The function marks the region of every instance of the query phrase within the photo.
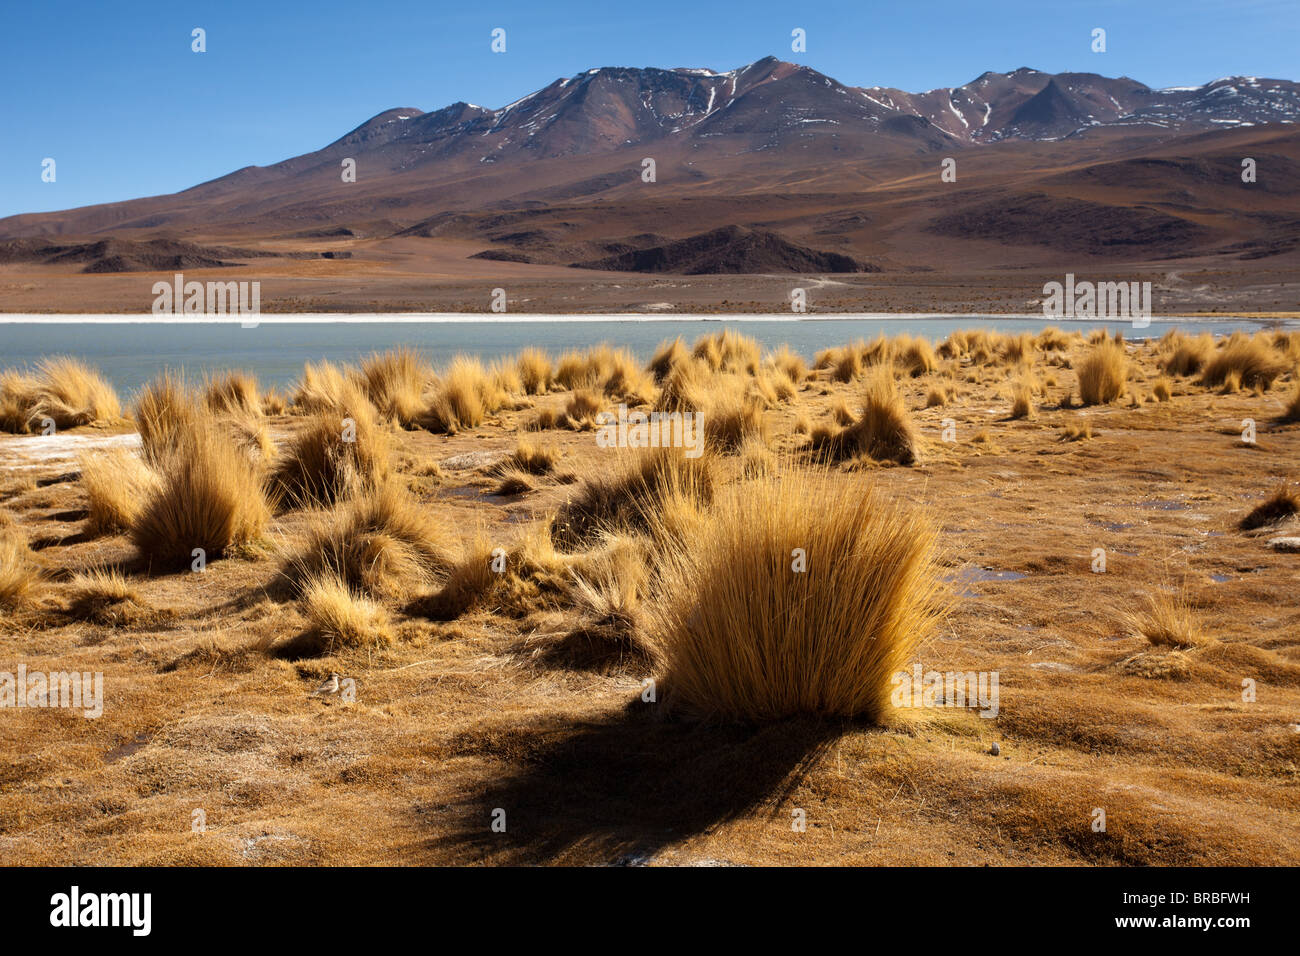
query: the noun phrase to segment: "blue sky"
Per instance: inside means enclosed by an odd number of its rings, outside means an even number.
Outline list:
[[[497,108],[559,77],[597,66],[700,66],[724,71],[770,54],[807,64],[848,84],[920,90],[965,83],[987,69],[1006,71],[1021,66],[1130,76],[1152,86],[1193,85],[1234,73],[1300,80],[1300,0],[859,0],[848,2],[621,0],[449,4],[435,0],[317,0],[309,4],[238,0],[206,2],[123,0],[9,0],[0,23],[0,217],[173,192],[248,165],[263,165],[319,148],[386,108],[405,106],[429,110],[460,100]],[[507,29],[507,53],[492,54],[489,34],[495,26]],[[807,31],[807,53],[791,53],[790,33],[797,26]],[[41,162],[47,156],[57,160],[56,183],[41,182]],[[207,53],[191,53],[191,29],[207,31]],[[1107,29],[1107,53],[1092,53],[1092,28]]]

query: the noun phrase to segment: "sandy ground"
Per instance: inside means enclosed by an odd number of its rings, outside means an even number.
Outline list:
[[[1241,533],[1238,520],[1297,470],[1300,427],[1271,425],[1295,385],[1290,375],[1265,394],[1218,395],[1182,380],[1170,402],[1074,410],[1054,407],[1075,381],[1064,368],[1032,420],[1009,421],[1004,372],[994,369],[945,408],[922,409],[928,378],[903,382],[925,444],[919,465],[839,472],[837,481],[878,484],[926,508],[938,523],[955,606],[937,636],[917,653],[926,669],[998,671],[1001,707],[995,720],[962,709],[929,710],[910,727],[884,730],[851,722],[786,722],[764,727],[713,727],[663,719],[639,696],[645,673],[635,665],[589,669],[538,651],[568,634],[575,622],[547,612],[516,619],[478,612],[446,624],[399,614],[399,640],[384,651],[295,660],[276,650],[306,626],[298,606],[275,590],[279,551],[300,540],[308,516],[294,511],[275,519],[264,546],[195,573],[135,578],[149,611],[108,627],[69,614],[69,572],[132,557],[126,537],[83,538],[84,502],[72,458],[81,445],[130,441],[127,430],[80,429],[53,439],[0,436],[0,505],[17,520],[52,578],[36,608],[0,617],[0,669],[103,671],[107,701],[98,720],[60,709],[0,711],[0,848],[6,861],[28,864],[468,864],[472,863],[695,864],[1300,864],[1300,555],[1274,552],[1267,542],[1287,529]],[[409,475],[410,486],[449,529],[509,542],[571,495],[575,486],[547,480],[526,496],[497,497],[481,466],[513,448],[533,410],[506,412],[456,437],[401,433],[403,460],[442,462],[443,480]],[[1213,642],[1190,652],[1153,649],[1124,622],[1139,597],[1172,580],[1184,586]],[[770,415],[778,451],[796,448],[795,415],[823,423],[837,399],[854,400],[860,385],[814,382]],[[591,433],[542,432],[574,470],[597,460]],[[356,702],[331,702],[309,694],[332,670],[356,680]],[[1061,427],[1087,421],[1092,440],[1059,442]],[[1149,395],[1153,364],[1130,346],[1141,362],[1137,388]],[[1259,423],[1254,445],[1240,440],[1244,418]],[[273,428],[281,441],[298,423],[282,416]],[[956,442],[939,440],[944,418],[956,423]],[[1096,548],[1108,554],[1105,574],[1092,571]],[[495,810],[505,811],[506,833],[491,830]],[[1256,682],[1256,700],[1243,701],[1244,680]],[[807,816],[806,833],[791,827],[799,809]]]

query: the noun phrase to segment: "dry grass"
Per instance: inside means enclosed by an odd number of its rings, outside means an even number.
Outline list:
[[[75,575],[71,583],[72,597],[70,612],[74,617],[108,626],[132,623],[147,613],[144,600],[135,587],[119,569],[100,567],[93,567],[86,571]]]
[[[573,394],[565,406],[564,417],[564,424],[568,427],[575,430],[590,430],[596,426],[596,416],[601,411],[602,405],[600,396],[594,391],[587,389],[580,389]]]
[[[648,616],[667,706],[698,717],[762,722],[801,714],[863,718],[882,724],[894,716],[890,700],[893,675],[907,667],[918,644],[934,633],[942,610],[935,561],[936,532],[925,518],[875,491],[839,483],[830,489],[823,474],[797,480],[770,478],[729,487],[721,494],[700,536],[666,552]],[[798,550],[806,556],[806,570],[794,570],[792,555]]]
[[[561,455],[558,449],[534,444],[526,440],[521,440],[516,447],[497,467],[496,472],[500,473],[511,469],[518,470],[531,475],[543,475],[552,473]]]
[[[294,410],[301,413],[327,412],[337,410],[344,402],[345,393],[350,397],[349,384],[353,386],[346,369],[329,362],[313,363],[307,362],[304,366],[303,374],[295,389],[292,400]]]
[[[1032,385],[1026,380],[1022,379],[1013,386],[1012,393],[1012,405],[1010,413],[1010,419],[1027,419],[1033,417],[1034,413]]]
[[[551,534],[558,548],[569,550],[589,544],[603,533],[643,530],[650,526],[651,519],[673,498],[704,506],[711,500],[718,480],[714,459],[709,453],[689,459],[680,448],[662,447],[628,452],[614,451],[614,460],[591,470],[574,495],[558,511],[551,523]]]
[[[1154,384],[1152,394],[1158,402],[1168,402],[1172,397],[1172,382],[1168,377],[1161,375]]]
[[[864,389],[861,415],[856,422],[837,430],[815,429],[811,436],[813,449],[833,462],[864,456],[878,461],[892,461],[902,465],[912,465],[917,459],[917,440],[914,428],[890,370],[882,366],[868,378]]]
[[[272,486],[280,500],[287,505],[297,507],[331,503],[373,490],[386,480],[390,472],[391,439],[369,402],[357,389],[353,388],[344,410],[337,409],[316,413],[295,435],[271,477]]]
[[[1260,335],[1248,338],[1239,333],[1235,333],[1207,362],[1201,378],[1201,384],[1207,387],[1220,387],[1236,391],[1241,387],[1268,390],[1273,381],[1288,370],[1288,364],[1275,354],[1266,336]]]
[[[370,402],[382,417],[405,426],[412,426],[422,414],[426,406],[425,393],[433,377],[433,369],[414,349],[404,348],[370,355],[360,366],[359,380]],[[347,393],[340,390],[340,397],[346,397]]]
[[[1157,346],[1163,357],[1159,361],[1159,366],[1166,374],[1176,376],[1189,376],[1199,373],[1215,350],[1214,337],[1207,332],[1192,338],[1176,330],[1173,330],[1161,338]]]
[[[202,549],[206,561],[223,555],[232,547],[251,543],[262,535],[270,516],[259,468],[233,444],[227,432],[201,417],[190,428],[174,433],[172,445],[158,456],[154,466],[159,481],[131,523],[130,535],[143,560],[154,570],[174,570],[192,566],[195,549]]]
[[[647,366],[647,370],[652,374],[656,384],[662,384],[677,365],[690,360],[691,356],[681,338],[679,337],[673,340],[661,343],[656,350]]]
[[[1080,397],[1083,405],[1099,405],[1112,403],[1123,394],[1128,373],[1128,361],[1123,346],[1114,341],[1104,338],[1096,343],[1090,352],[1079,362],[1077,369]]]
[[[1296,389],[1293,395],[1284,409],[1279,421],[1285,423],[1289,423],[1300,422],[1300,375],[1297,375]]]
[[[1182,591],[1168,586],[1145,595],[1141,607],[1129,615],[1129,626],[1154,646],[1176,648],[1190,648],[1204,645],[1209,641],[1202,631],[1195,611]]]
[[[1091,424],[1086,422],[1081,425],[1068,425],[1058,434],[1058,440],[1066,443],[1079,441],[1090,440],[1093,436]]]
[[[529,348],[522,351],[516,359],[517,371],[524,393],[530,395],[544,394],[550,390],[553,380],[554,372],[552,360],[548,354],[538,348]]]
[[[116,420],[121,414],[121,406],[115,390],[98,372],[80,361],[69,357],[55,357],[40,361],[32,373],[7,371],[0,375],[0,429],[16,433],[43,431],[48,421],[58,429],[72,428],[98,421]]]
[[[1284,486],[1276,491],[1272,496],[1249,512],[1239,523],[1239,529],[1246,531],[1253,530],[1279,523],[1300,512],[1300,495],[1294,487]]]
[[[210,418],[202,409],[197,398],[178,374],[168,371],[147,384],[139,393],[133,406],[133,416],[141,439],[142,453],[147,462],[156,466],[173,450],[185,435],[191,435],[201,427],[200,422]]]
[[[392,632],[388,613],[383,607],[363,595],[356,593],[337,577],[331,574],[321,574],[304,581],[302,592],[302,606],[310,626],[311,649],[318,653],[332,653],[341,648],[362,648],[382,646],[392,642]]]
[[[479,360],[464,355],[456,357],[438,381],[428,405],[419,417],[418,423],[433,432],[455,434],[462,429],[477,427],[487,415],[501,408],[508,397]]]
[[[387,595],[404,596],[425,590],[450,567],[450,551],[446,535],[431,513],[393,482],[389,482],[361,494],[339,510],[317,515],[307,533],[305,547],[287,559],[283,572],[297,588],[322,575],[334,575],[350,588],[370,596]]]
[[[114,448],[84,456],[80,460],[81,482],[86,494],[88,514],[85,529],[88,534],[101,534],[128,530],[133,524],[146,500],[158,488],[159,478],[134,452],[124,449]]]
[[[24,538],[18,529],[0,525],[0,607],[16,609],[26,605],[32,598],[42,580],[42,574]]]
[[[721,391],[714,397],[703,417],[705,439],[713,450],[724,453],[736,452],[746,442],[757,442],[765,445],[770,441],[769,430],[761,401],[734,388]]]
[[[232,371],[219,376],[208,377],[204,383],[203,402],[205,409],[215,415],[234,415],[243,418],[260,418],[264,414],[257,379],[245,373]]]

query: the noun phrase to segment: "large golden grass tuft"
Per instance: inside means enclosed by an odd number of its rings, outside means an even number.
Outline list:
[[[350,588],[371,596],[386,595],[405,596],[425,590],[445,573],[452,561],[446,535],[434,517],[396,483],[390,481],[357,497],[340,509],[317,515],[308,530],[305,547],[286,562],[283,573],[298,589],[323,574],[334,574]]]
[[[167,370],[142,388],[134,403],[133,414],[141,440],[142,454],[147,462],[156,465],[174,448],[184,435],[191,435],[199,428],[201,419],[210,419],[199,404],[197,399],[179,374]]]
[[[911,465],[917,460],[917,439],[913,425],[888,366],[875,368],[864,388],[861,415],[857,421],[837,430],[817,429],[812,432],[812,448],[832,461],[839,461],[865,455],[877,461],[892,461],[902,465]]]
[[[535,348],[529,348],[522,351],[516,359],[517,371],[524,393],[530,395],[545,394],[551,387],[554,375],[553,365],[550,356],[542,350]]]
[[[391,439],[367,398],[354,386],[346,386],[340,396],[342,406],[314,414],[295,436],[271,476],[272,486],[281,500],[292,506],[305,506],[317,503],[330,503],[377,488],[390,474]]]
[[[1102,337],[1078,364],[1077,369],[1080,397],[1083,405],[1100,405],[1112,403],[1123,394],[1128,373],[1128,360],[1123,346],[1117,342]]]
[[[381,416],[404,426],[413,425],[425,409],[424,394],[433,377],[432,369],[414,349],[402,348],[372,355],[362,362],[359,376],[359,380],[369,400]]]
[[[1200,646],[1207,643],[1208,639],[1201,628],[1197,614],[1182,591],[1169,587],[1163,587],[1145,595],[1139,608],[1128,615],[1128,621],[1131,628],[1154,646],[1174,648],[1188,648]]]
[[[942,610],[935,556],[936,531],[924,517],[870,488],[831,482],[816,472],[793,481],[788,474],[727,487],[691,539],[665,551],[649,610],[649,630],[669,707],[703,718],[762,722],[801,714],[864,718],[881,724],[889,719],[892,676],[907,667],[918,644],[934,632]],[[805,555],[805,571],[794,570],[795,554]]]
[[[125,449],[113,448],[84,456],[80,461],[81,482],[87,497],[87,516],[85,530],[90,534],[101,534],[127,530],[131,527],[148,497],[158,488],[159,479],[137,454]]]
[[[705,506],[712,498],[717,481],[715,461],[708,453],[689,459],[681,448],[661,447],[628,452],[609,450],[615,459],[590,471],[574,496],[560,508],[551,523],[551,533],[557,548],[570,550],[588,545],[603,533],[647,529],[665,506],[681,502]]]
[[[122,411],[116,392],[99,373],[79,360],[68,357],[55,357],[41,361],[33,372],[6,371],[0,375],[0,430],[21,433],[43,430],[47,421],[59,429],[73,428],[97,421],[117,419]]]
[[[259,466],[239,450],[228,432],[210,418],[196,413],[196,421],[173,434],[171,446],[159,452],[154,465],[159,481],[131,523],[130,535],[143,560],[154,570],[173,570],[191,566],[195,549],[202,549],[205,559],[218,558],[234,546],[248,544],[260,537],[270,518]]]
[[[1239,333],[1234,333],[1221,348],[1206,363],[1201,379],[1201,384],[1207,387],[1218,387],[1227,385],[1230,380],[1247,389],[1259,388],[1267,390],[1275,379],[1284,374],[1288,368],[1287,363],[1276,355],[1267,337],[1262,335],[1247,337]]]
[[[0,526],[0,607],[16,609],[29,602],[42,579],[42,573],[33,556],[25,539],[14,526]]]
[[[359,648],[380,646],[390,643],[392,636],[388,614],[383,607],[363,595],[356,593],[337,577],[331,574],[320,574],[306,580],[303,587],[302,600],[303,609],[310,623],[310,634],[314,650],[321,653],[331,653],[342,648]]]
[[[260,392],[256,379],[246,373],[231,371],[223,375],[208,377],[204,386],[203,402],[207,410],[215,414],[228,414],[246,418],[260,418],[263,414]]]

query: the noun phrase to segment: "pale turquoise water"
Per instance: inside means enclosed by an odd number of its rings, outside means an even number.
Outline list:
[[[126,398],[165,368],[196,375],[220,369],[239,369],[255,374],[263,386],[286,386],[299,376],[305,361],[353,362],[372,351],[407,345],[419,349],[436,367],[462,352],[491,360],[533,345],[555,353],[605,342],[629,348],[640,358],[647,359],[660,342],[680,335],[688,344],[701,335],[729,327],[753,337],[768,349],[785,343],[810,359],[817,350],[883,334],[906,332],[939,341],[956,328],[983,326],[1005,332],[1036,331],[1051,323],[1040,319],[911,318],[902,316],[888,319],[718,320],[696,319],[670,320],[489,322],[471,318],[464,322],[324,323],[263,324],[247,330],[236,324],[68,324],[0,323],[0,369],[28,365],[50,355],[74,355],[96,366]],[[1060,322],[1060,327],[1085,331],[1102,326],[1123,331],[1128,339],[1159,336],[1174,326],[1223,333],[1261,328],[1261,323],[1249,321],[1153,320],[1148,329],[1136,330],[1124,322]]]

